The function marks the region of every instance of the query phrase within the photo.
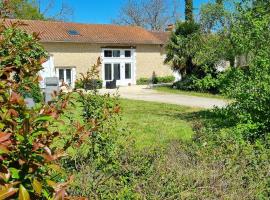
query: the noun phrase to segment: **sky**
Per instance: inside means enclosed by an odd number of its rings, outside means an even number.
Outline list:
[[[51,12],[53,13],[59,10],[62,1],[66,2],[72,8],[74,12],[72,17],[71,17],[69,21],[83,23],[106,24],[112,23],[112,19],[118,18],[116,17],[119,16],[119,11],[122,6],[128,0],[55,0],[55,4],[54,7]],[[194,0],[194,4],[195,12],[198,11],[199,8],[201,4],[210,1],[208,0]],[[180,10],[181,16],[184,16],[184,0],[179,0]],[[43,7],[47,4],[48,0],[41,0]]]

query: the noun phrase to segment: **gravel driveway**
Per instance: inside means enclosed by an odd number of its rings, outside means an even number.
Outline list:
[[[122,99],[123,98],[137,100],[141,100],[153,102],[157,102],[164,103],[180,105],[194,107],[207,108],[212,108],[215,106],[219,107],[223,107],[227,104],[226,101],[219,99],[210,98],[202,97],[191,96],[179,94],[171,94],[163,92],[157,91],[147,88],[147,86],[135,85],[137,86],[133,86],[121,87],[118,90],[114,89],[103,89],[99,90],[101,94],[102,93],[112,93],[110,94],[118,93]]]

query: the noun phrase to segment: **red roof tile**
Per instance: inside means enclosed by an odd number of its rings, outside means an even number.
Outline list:
[[[87,24],[52,21],[28,20],[19,20],[28,25],[22,26],[22,30],[23,29],[30,33],[35,32],[40,33],[41,41],[44,42],[76,42],[85,43],[118,44],[164,44],[164,41],[150,32],[140,27],[136,26],[121,26],[117,25]],[[16,19],[10,19],[5,21],[9,26],[12,22],[19,21]],[[72,35],[67,32],[71,30],[78,31],[79,35]]]

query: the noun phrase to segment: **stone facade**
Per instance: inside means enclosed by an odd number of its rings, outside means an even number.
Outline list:
[[[53,55],[54,59],[54,66],[58,68],[65,67],[76,67],[76,77],[78,78],[80,73],[85,73],[97,60],[97,58],[101,56],[102,51],[102,47],[106,46],[110,46],[110,44],[97,44],[61,42],[52,42],[48,43],[43,43],[44,47],[49,53]],[[164,58],[165,56],[163,48],[159,45],[136,45],[136,69],[135,73],[136,75],[136,79],[143,77],[150,78],[154,70],[157,76],[165,76],[173,74],[169,67],[163,64]]]

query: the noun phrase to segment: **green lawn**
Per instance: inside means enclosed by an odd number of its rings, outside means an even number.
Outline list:
[[[172,140],[189,140],[192,138],[193,132],[190,124],[181,117],[181,116],[191,112],[196,111],[194,108],[191,108],[174,105],[159,103],[155,103],[143,101],[127,100],[121,100],[122,110],[122,121],[130,131],[135,140],[136,146],[139,148],[150,146],[162,147],[168,143]]]
[[[209,93],[196,92],[190,91],[186,91],[170,88],[172,87],[163,86],[161,87],[155,87],[154,90],[162,92],[164,92],[176,94],[180,94],[192,96],[205,97],[209,98],[226,99],[226,97],[219,95],[217,95]]]

